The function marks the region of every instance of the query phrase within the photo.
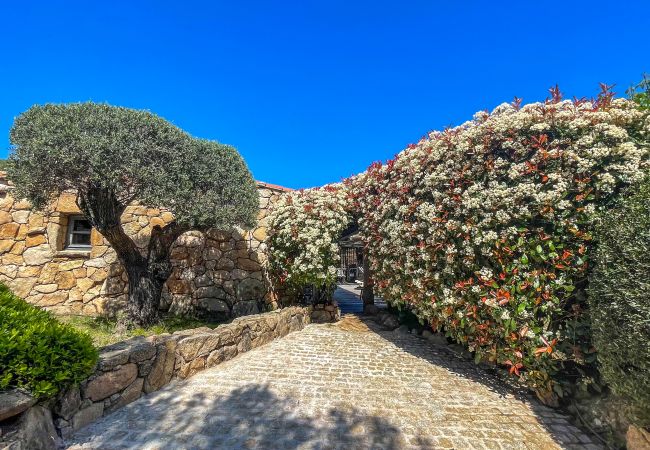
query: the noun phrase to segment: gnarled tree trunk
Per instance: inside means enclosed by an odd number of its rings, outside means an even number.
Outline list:
[[[124,231],[121,222],[121,216],[129,201],[119,201],[112,191],[101,188],[91,188],[79,192],[77,203],[91,223],[108,241],[115,251],[127,274],[129,285],[127,311],[127,319],[132,325],[147,326],[157,322],[161,296],[164,284],[171,274],[172,268],[170,257],[171,247],[177,238],[189,229],[173,221],[163,227],[156,225],[152,230],[151,236],[145,256]]]

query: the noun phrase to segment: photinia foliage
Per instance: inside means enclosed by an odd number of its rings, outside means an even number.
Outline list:
[[[477,112],[472,120],[456,128],[431,132],[417,144],[411,145],[386,164],[376,163],[343,184],[349,196],[344,207],[360,216],[359,222],[371,260],[375,289],[393,305],[410,308],[424,321],[467,346],[479,360],[502,364],[533,387],[542,398],[552,403],[562,387],[553,381],[559,371],[569,381],[588,380],[596,357],[591,343],[585,291],[592,241],[592,227],[596,213],[605,208],[622,188],[643,178],[648,166],[650,115],[632,101],[615,98],[609,87],[604,85],[597,99],[563,100],[557,86],[545,102],[522,105],[520,99],[498,106],[493,112]]]

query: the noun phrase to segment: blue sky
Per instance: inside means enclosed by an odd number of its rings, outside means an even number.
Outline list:
[[[517,1],[509,2],[465,1],[294,1],[132,1],[31,1],[1,2],[0,11],[0,158],[9,152],[8,132],[15,116],[35,103],[93,100],[154,111],[194,135],[234,145],[244,155],[256,179],[295,188],[322,185],[364,170],[372,162],[389,158],[430,130],[464,122],[477,110],[490,109],[516,95],[528,102],[544,99],[550,86],[558,83],[567,96],[590,96],[596,94],[599,82],[616,83],[619,94],[650,69],[650,1]]]

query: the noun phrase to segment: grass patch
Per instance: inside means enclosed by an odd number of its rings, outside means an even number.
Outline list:
[[[145,328],[132,328],[128,329],[118,325],[117,320],[108,318],[73,315],[57,315],[56,318],[60,321],[88,334],[92,338],[93,344],[97,347],[101,347],[125,340],[135,336],[148,336],[166,333],[172,333],[176,331],[201,327],[206,326],[211,328],[215,328],[219,325],[226,322],[218,322],[201,320],[176,316],[163,316],[158,324]]]

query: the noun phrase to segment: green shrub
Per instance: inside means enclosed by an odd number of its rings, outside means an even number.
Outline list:
[[[15,387],[27,389],[37,398],[45,398],[53,396],[64,386],[79,382],[89,376],[95,365],[98,355],[97,351],[93,346],[89,336],[76,330],[70,326],[59,322],[48,312],[30,305],[10,292],[6,286],[0,284],[0,390]]]
[[[597,350],[602,376],[615,393],[630,400],[631,404],[636,406],[637,419],[644,425],[650,424],[650,208],[650,180],[646,180],[639,188],[630,191],[631,195],[625,196],[618,207],[603,216],[595,236],[598,243],[593,271],[590,277],[589,301],[592,314],[593,340]]]

